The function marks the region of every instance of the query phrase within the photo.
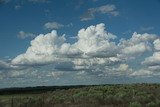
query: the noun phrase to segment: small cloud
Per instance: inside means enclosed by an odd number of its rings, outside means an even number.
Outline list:
[[[73,27],[73,23],[69,23],[71,24],[67,24],[66,27]]]
[[[47,29],[59,29],[63,27],[72,27],[74,25],[72,23],[65,25],[62,24],[57,22],[47,22],[46,24],[45,22],[44,28]]]
[[[140,31],[144,31],[144,32],[153,30],[155,28],[153,27],[140,27]]]
[[[129,65],[125,64],[120,64],[119,68],[117,69],[120,71],[127,71],[129,69]]]
[[[36,36],[35,34],[31,33],[27,33],[23,31],[19,31],[18,36],[17,34],[18,38],[25,39],[25,38],[32,37],[32,38]]]
[[[78,37],[76,36],[71,36],[68,38],[73,39],[78,39]]]
[[[24,6],[25,2],[24,0],[18,0],[20,1],[16,1],[16,3],[14,7],[15,10],[19,10],[20,9]]]
[[[85,21],[94,19],[95,18],[95,14],[99,13],[102,14],[108,14],[114,16],[120,15],[119,14],[119,12],[117,10],[115,5],[111,5],[107,4],[109,5],[105,5],[98,7],[94,8],[90,8],[87,10],[88,11],[84,13],[81,18],[81,21]]]
[[[128,30],[122,33],[125,35],[130,34],[133,32],[130,30]]]
[[[47,18],[51,18],[52,14],[51,10],[49,9],[45,9],[44,11],[45,15]]]
[[[91,20],[95,18],[95,14],[94,16],[95,12],[91,9],[88,9],[87,12],[84,13],[81,18],[81,21],[86,21]]]
[[[64,27],[64,25],[57,22],[48,22],[44,25],[45,29],[58,29]]]
[[[8,59],[10,58],[10,56],[6,56],[3,58]]]
[[[20,8],[23,6],[19,5],[15,5],[14,9],[15,7],[15,10],[21,9]]]

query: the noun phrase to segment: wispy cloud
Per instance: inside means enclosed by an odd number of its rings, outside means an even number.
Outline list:
[[[144,31],[144,32],[153,30],[155,28],[150,26],[151,27],[142,27],[144,26],[140,27],[140,31]]]
[[[44,24],[44,28],[47,29],[59,29],[65,27],[72,27],[74,25],[71,23],[66,25],[56,22],[48,22]]]
[[[18,35],[16,36],[19,38],[24,39],[30,37],[32,38],[36,36],[36,35],[32,33],[28,33],[23,31],[19,31]]]
[[[111,5],[107,4],[108,5],[104,5],[99,7],[94,8],[90,8],[87,10],[88,11],[84,13],[81,17],[81,21],[85,21],[94,19],[95,18],[95,14],[99,14],[98,13],[102,14],[106,14],[110,15],[115,16],[119,15],[119,12],[117,10],[115,5]]]
[[[58,29],[64,27],[64,25],[57,22],[47,22],[46,24],[45,22],[44,28],[47,29]]]
[[[17,10],[21,8],[23,6],[19,5],[15,5],[14,9],[15,8]]]

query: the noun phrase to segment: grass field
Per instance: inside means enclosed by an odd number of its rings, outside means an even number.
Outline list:
[[[158,84],[126,84],[122,85],[108,85],[88,86],[78,88],[74,88],[60,89],[56,89],[53,91],[46,91],[34,93],[30,92],[26,93],[27,92],[23,93],[24,92],[18,93],[19,92],[12,94],[13,93],[7,94],[3,94],[3,96],[1,92],[0,99],[0,107],[160,107],[160,85]]]

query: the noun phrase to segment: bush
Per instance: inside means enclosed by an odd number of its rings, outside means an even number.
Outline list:
[[[127,93],[122,91],[120,93],[119,91],[116,95],[116,97],[123,98],[127,97]]]
[[[147,104],[147,107],[157,107],[156,103],[152,102],[151,102]]]
[[[129,107],[142,107],[140,103],[138,102],[133,102],[129,104]]]

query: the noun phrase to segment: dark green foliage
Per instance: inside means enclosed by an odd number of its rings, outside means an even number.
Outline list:
[[[35,93],[35,90],[33,94],[29,90],[29,94],[25,91],[24,95],[23,93],[19,94],[4,95],[0,95],[0,107],[160,107],[160,85],[156,84],[127,84],[125,85],[108,85],[92,86],[78,87],[80,88],[75,87],[69,88],[53,89],[53,91],[49,90],[38,93]]]
[[[133,102],[129,104],[129,107],[142,107],[140,103],[138,102]]]

